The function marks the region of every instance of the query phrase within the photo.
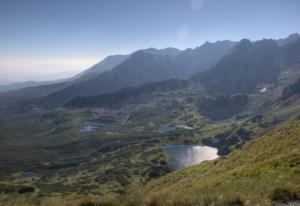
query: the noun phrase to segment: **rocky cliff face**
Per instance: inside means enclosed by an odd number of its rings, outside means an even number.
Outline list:
[[[260,83],[273,83],[277,80],[281,65],[280,58],[280,50],[275,41],[271,40],[264,40],[256,42],[251,42],[245,38],[235,46],[230,53],[225,56],[218,62],[216,66],[198,76],[198,80],[206,87],[209,92],[218,93],[228,93],[251,92]]]

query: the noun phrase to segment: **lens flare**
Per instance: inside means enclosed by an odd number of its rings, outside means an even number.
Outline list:
[[[204,0],[191,0],[191,8],[195,10],[198,10],[202,8],[204,4]]]

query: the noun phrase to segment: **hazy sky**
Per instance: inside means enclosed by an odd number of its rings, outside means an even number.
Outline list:
[[[90,66],[102,59],[107,55],[129,53],[140,48],[155,47],[159,48],[170,47],[176,47],[181,49],[198,46],[207,41],[213,41],[226,39],[239,40],[246,37],[251,39],[272,38],[284,37],[291,33],[300,32],[300,0],[0,0],[0,79],[11,78],[36,79],[49,74],[55,73],[68,74],[77,72]]]

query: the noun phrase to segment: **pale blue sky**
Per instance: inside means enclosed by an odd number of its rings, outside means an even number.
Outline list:
[[[213,41],[226,39],[237,40],[244,38],[249,38],[253,40],[264,38],[280,38],[296,32],[300,33],[300,0],[295,0],[0,0],[0,78],[14,76],[25,76],[30,79],[40,74],[73,72],[77,72],[86,68],[111,54],[125,54],[141,48],[154,47],[160,48],[169,47],[176,47],[182,49],[199,46],[206,41]]]

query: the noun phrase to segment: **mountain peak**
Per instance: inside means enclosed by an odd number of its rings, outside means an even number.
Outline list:
[[[277,42],[278,46],[284,46],[290,43],[296,42],[296,41],[300,40],[300,35],[298,33],[295,33],[291,34],[287,37],[282,39],[278,39]]]
[[[277,45],[276,41],[275,41],[271,39],[262,39],[264,40],[256,41],[254,44],[255,47],[259,49],[265,49],[263,50],[268,49],[266,50],[273,49],[278,49],[278,45]]]
[[[248,39],[243,39],[235,45],[234,50],[243,50],[247,49],[247,50],[253,47],[253,46],[252,42]]]
[[[179,55],[181,51],[179,49],[171,47],[169,47],[162,49],[151,48],[153,47],[147,49],[141,50],[141,51],[154,55],[159,55],[174,56]]]
[[[225,56],[211,69],[201,75],[200,80],[209,92],[222,93],[237,93],[252,92],[259,83],[273,83],[277,80],[280,69],[280,51],[278,46],[274,40],[266,39],[254,42],[252,42],[248,39],[242,39],[233,49],[229,54]]]
[[[295,38],[299,39],[300,37],[300,35],[297,33],[292,33],[294,34],[291,34],[287,37],[291,39],[291,38]]]

